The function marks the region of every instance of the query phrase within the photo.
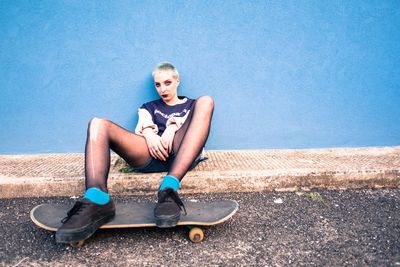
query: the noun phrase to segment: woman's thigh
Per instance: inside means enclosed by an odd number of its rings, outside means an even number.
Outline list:
[[[120,156],[130,165],[134,167],[142,166],[148,163],[150,159],[151,155],[149,153],[147,145],[145,138],[134,133],[110,121],[107,121],[106,124],[111,149]]]
[[[184,123],[178,131],[176,132],[173,143],[173,150],[176,154],[177,153],[184,137],[192,120],[195,109],[198,108],[199,110],[204,109],[207,113],[207,109],[206,107],[210,105],[211,103],[213,107],[213,100],[211,97],[207,96],[202,96],[198,98],[197,98],[192,107],[187,119],[186,119]],[[212,109],[208,110],[210,111],[212,115]]]
[[[173,153],[176,154],[179,149],[180,145],[189,126],[193,116],[195,105],[195,101],[187,118],[184,123],[180,128],[178,131],[176,131],[173,142]]]

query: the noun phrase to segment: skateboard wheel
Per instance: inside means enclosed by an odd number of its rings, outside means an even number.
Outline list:
[[[195,227],[196,228],[192,228],[189,233],[189,239],[194,243],[198,243],[202,241],[204,237],[204,233],[203,233],[202,229]]]
[[[71,247],[72,246],[74,248],[80,248],[85,244],[85,240],[81,240],[76,242],[71,242],[69,243]]]

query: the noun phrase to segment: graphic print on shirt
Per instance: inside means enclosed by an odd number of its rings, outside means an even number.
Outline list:
[[[160,99],[143,104],[140,108],[147,110],[151,114],[153,122],[157,125],[158,129],[158,135],[162,135],[166,127],[166,124],[169,119],[174,117],[177,118],[181,118],[187,115],[191,108],[195,100],[188,98],[186,99],[188,100],[183,103],[172,106],[167,105]],[[181,99],[187,98],[185,97],[178,97]]]
[[[154,115],[157,117],[158,114],[164,118],[168,120],[169,119],[172,117],[181,117],[185,116],[188,111],[186,108],[181,112],[175,112],[170,114],[166,114],[159,110],[160,109],[155,109],[154,111]]]

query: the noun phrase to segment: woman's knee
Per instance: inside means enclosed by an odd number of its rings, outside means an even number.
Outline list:
[[[91,136],[92,139],[96,139],[100,131],[103,131],[107,129],[107,127],[106,125],[110,122],[107,120],[102,118],[94,117],[89,121],[88,128],[88,132]]]
[[[214,107],[214,101],[212,97],[210,96],[200,96],[196,101],[196,107],[199,106],[208,110],[212,111]]]

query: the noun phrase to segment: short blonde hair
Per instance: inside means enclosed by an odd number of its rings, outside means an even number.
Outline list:
[[[153,78],[156,72],[170,71],[173,73],[173,77],[176,79],[180,78],[179,77],[179,73],[175,66],[172,63],[165,61],[164,62],[160,62],[155,68],[152,73]]]

